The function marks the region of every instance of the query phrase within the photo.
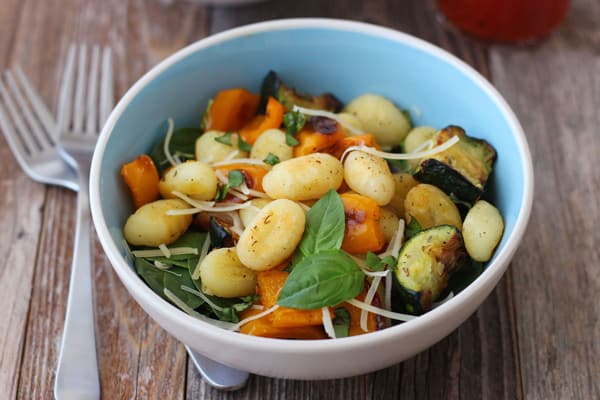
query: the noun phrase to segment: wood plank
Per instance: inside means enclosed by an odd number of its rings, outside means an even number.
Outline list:
[[[393,399],[400,398],[447,399],[509,399],[522,398],[512,301],[511,276],[509,272],[495,290],[472,317],[453,333],[434,346],[409,360],[389,368],[359,377],[328,381],[294,381],[252,376],[246,388],[234,393],[220,392],[209,387],[189,363],[186,399],[249,399],[260,398],[283,399],[329,398]],[[325,3],[316,0],[300,2],[269,2],[234,9],[217,7],[213,9],[212,31],[217,32],[231,27],[268,19],[313,16],[364,20],[407,32],[437,44],[460,57],[489,78],[487,46],[463,37],[435,22],[435,11],[430,2],[409,2],[381,1],[359,2],[351,8],[346,1],[329,1]]]
[[[548,40],[533,46],[518,48],[500,46],[493,48],[491,68],[497,86],[513,107],[523,126],[531,148],[536,176],[533,212],[526,236],[515,258],[513,271],[520,356],[522,363],[524,395],[532,399],[563,398],[591,399],[600,397],[600,365],[597,361],[600,356],[600,303],[594,300],[600,289],[600,253],[598,249],[600,234],[597,224],[600,213],[600,172],[594,163],[600,152],[600,138],[597,133],[600,122],[600,81],[597,74],[600,69],[600,27],[597,22],[600,15],[600,5],[597,1],[573,1],[567,23]]]
[[[27,322],[37,248],[42,217],[45,192],[44,186],[33,182],[23,173],[9,149],[3,135],[0,135],[0,158],[2,165],[0,172],[0,253],[0,308],[2,315],[0,322],[0,392],[9,399],[16,396],[21,365],[21,360],[27,329]],[[5,1],[0,11],[0,55],[2,70],[10,66],[14,60],[14,41],[22,8],[18,1]]]
[[[114,51],[116,93],[123,93],[147,68],[164,54],[180,48],[180,42],[193,40],[201,29],[189,22],[179,25],[172,20],[202,21],[202,11],[196,6],[185,4],[162,9],[153,2],[123,1],[75,1],[67,2],[54,0],[40,4],[34,0],[25,3],[16,38],[18,61],[28,60],[27,72],[47,100],[54,108],[67,47],[71,42],[92,44],[97,43],[110,45]],[[97,343],[103,398],[164,398],[175,399],[183,397],[186,363],[184,347],[152,322],[127,293],[96,242],[94,257]],[[19,385],[19,398],[52,398],[54,372],[61,339],[69,278],[73,239],[75,194],[58,189],[50,189],[46,204],[40,254],[36,267],[27,341],[23,355],[22,378]],[[56,40],[49,46],[46,37],[50,31],[56,35]],[[167,24],[160,18],[167,18],[171,23]]]

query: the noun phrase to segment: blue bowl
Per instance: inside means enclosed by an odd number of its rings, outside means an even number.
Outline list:
[[[201,353],[226,364],[264,375],[305,379],[333,378],[359,374],[394,364],[430,346],[453,330],[477,308],[501,278],[525,230],[532,203],[533,182],[532,165],[526,140],[516,117],[496,90],[478,73],[450,54],[430,44],[403,33],[363,23],[322,19],[296,19],[265,22],[223,32],[190,45],[160,63],[139,80],[123,97],[111,115],[101,134],[92,163],[91,202],[94,223],[103,247],[115,270],[129,291],[149,314],[169,332]],[[176,127],[198,126],[208,100],[223,88],[242,87],[258,93],[263,76],[272,68],[288,83],[307,92],[332,92],[344,102],[366,92],[381,94],[410,111],[415,125],[429,125],[440,128],[450,124],[461,125],[469,135],[486,139],[497,149],[498,157],[492,179],[494,201],[505,219],[505,233],[495,255],[482,275],[465,290],[443,305],[412,321],[367,335],[336,340],[292,341],[257,338],[226,331],[188,316],[153,293],[135,273],[122,233],[124,222],[131,212],[129,195],[119,175],[120,165],[149,150],[165,134],[167,118],[173,117]]]

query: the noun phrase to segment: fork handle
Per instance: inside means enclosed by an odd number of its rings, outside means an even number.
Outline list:
[[[100,399],[100,387],[95,338],[95,324],[93,298],[90,219],[91,217],[89,205],[88,182],[80,178],[80,188],[77,201],[77,218],[72,266],[64,327],[56,374],[54,392],[56,400],[83,399]],[[80,170],[79,175],[83,177],[88,175]]]

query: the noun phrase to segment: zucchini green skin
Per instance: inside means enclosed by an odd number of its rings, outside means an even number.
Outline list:
[[[320,95],[303,94],[297,93],[295,89],[286,85],[274,71],[270,71],[263,80],[261,88],[261,100],[259,104],[258,112],[263,114],[265,113],[267,101],[270,96],[276,98],[284,107],[287,111],[291,111],[294,105],[307,108],[324,110],[334,112],[340,112],[344,104],[332,94],[328,93],[324,93]]]
[[[440,225],[421,231],[406,242],[399,253],[396,267],[394,271],[395,293],[395,306],[405,312],[418,315],[430,310],[432,305],[447,286],[450,275],[461,267],[467,258],[461,233],[456,227],[449,225]]]
[[[450,148],[431,157],[421,161],[414,175],[416,179],[423,183],[428,183],[436,186],[452,197],[469,203],[473,203],[480,198],[483,193],[487,181],[492,171],[496,156],[496,151],[487,141],[467,136],[462,128],[455,126],[448,126],[437,133],[433,138],[435,145],[439,145],[455,135],[460,138],[459,142]]]

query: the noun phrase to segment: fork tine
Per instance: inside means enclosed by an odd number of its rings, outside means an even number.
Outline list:
[[[15,157],[21,165],[24,165],[24,159],[28,153],[26,149],[23,145],[15,136],[15,132],[13,127],[4,108],[0,104],[0,127],[2,130],[10,148]]]
[[[93,45],[90,65],[90,72],[88,82],[87,105],[86,119],[85,121],[87,134],[92,134],[97,132],[97,116],[99,111],[98,90],[98,80],[99,58],[99,45]]]
[[[5,73],[7,84],[12,90],[23,115],[29,126],[39,148],[44,149],[52,145],[44,133],[40,124],[33,114],[30,107],[25,100],[25,97],[22,91],[17,84],[11,72],[8,69]]]
[[[101,130],[109,115],[112,109],[114,99],[113,92],[112,63],[111,50],[108,46],[103,49],[101,83],[100,92],[100,104],[99,127],[99,131]]]
[[[72,102],[73,100],[72,93],[74,74],[75,50],[75,45],[71,44],[69,47],[66,61],[61,84],[61,88],[59,100],[57,124],[57,128],[55,132],[55,138],[67,129],[69,123],[72,110]]]
[[[16,75],[22,86],[29,102],[32,106],[35,113],[45,129],[45,132],[49,135],[53,131],[55,122],[53,117],[43,101],[33,88],[33,86],[20,67],[16,67]],[[53,143],[52,138],[48,135],[47,138],[52,145]]]
[[[30,154],[35,153],[37,149],[30,131],[26,126],[10,94],[2,82],[0,80],[0,93],[8,109],[8,114],[12,115],[13,120],[16,127],[17,133],[23,139],[24,147],[24,154]],[[3,128],[4,131],[8,136],[11,131]],[[10,127],[7,124],[6,128]],[[7,117],[5,121],[8,121]]]
[[[72,118],[73,122],[73,132],[82,133],[84,112],[84,101],[86,81],[86,73],[87,45],[80,45],[79,50],[77,72],[77,78],[75,90],[75,95]]]

